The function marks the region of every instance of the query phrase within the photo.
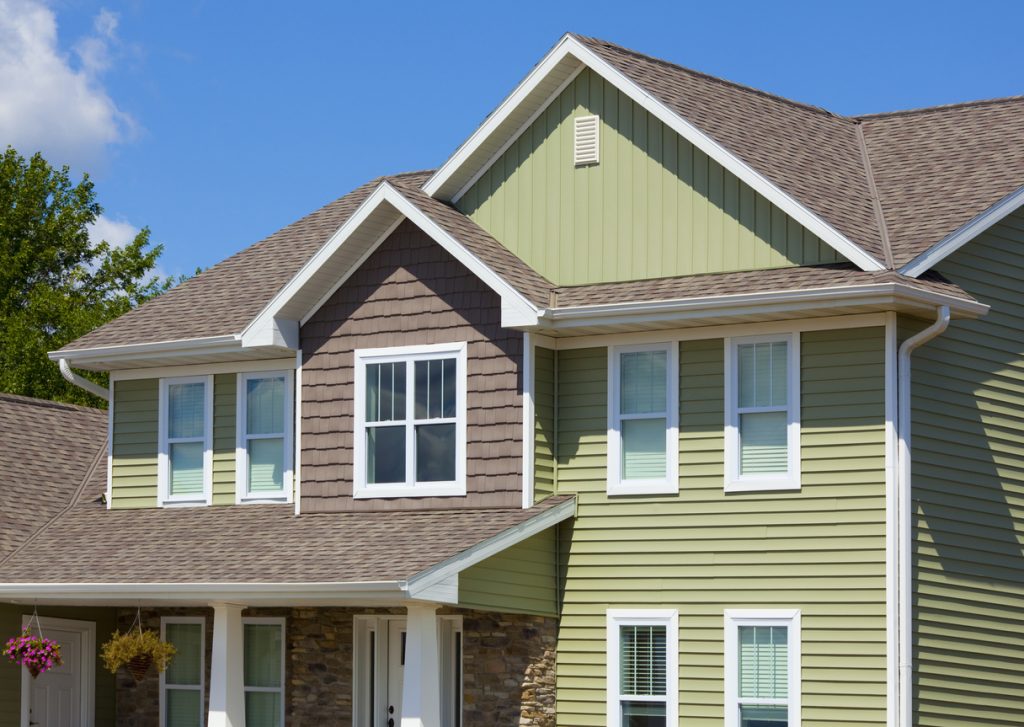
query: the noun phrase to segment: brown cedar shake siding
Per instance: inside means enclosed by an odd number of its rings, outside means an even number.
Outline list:
[[[427,509],[459,507],[522,507],[522,406],[521,385],[522,333],[500,327],[500,297],[411,222],[403,222],[300,330],[303,356],[301,446],[302,510],[308,512],[363,510]],[[357,349],[456,342],[467,341],[467,496],[353,500],[353,351]]]

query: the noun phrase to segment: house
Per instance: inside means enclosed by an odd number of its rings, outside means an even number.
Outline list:
[[[440,168],[376,179],[51,355],[70,380],[93,389],[75,370],[110,371],[107,431],[94,412],[5,398],[4,437],[23,430],[2,482],[5,503],[38,498],[37,530],[0,541],[0,614],[10,631],[38,610],[43,628],[73,635],[77,662],[36,679],[0,666],[0,724],[481,726],[486,725],[930,726],[1020,723],[1024,688],[1024,160],[1024,97],[849,118],[704,75],[594,39],[567,34]],[[139,620],[179,649],[170,669],[136,684],[124,673],[112,679],[95,664],[96,641]]]

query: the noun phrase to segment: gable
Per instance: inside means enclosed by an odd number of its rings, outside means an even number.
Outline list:
[[[716,272],[834,263],[842,260],[832,248],[591,69],[585,67],[457,201],[456,206],[534,269],[560,286]],[[578,167],[573,164],[573,118],[591,113],[600,116],[600,164]]]

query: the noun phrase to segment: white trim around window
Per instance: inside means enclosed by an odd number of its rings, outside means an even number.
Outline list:
[[[214,375],[197,376],[160,379],[159,390],[158,421],[158,506],[170,506],[209,505],[212,500],[212,477],[213,403]],[[202,437],[169,438],[169,387],[177,384],[204,384],[204,416]],[[181,443],[192,443],[201,442],[203,446],[202,492],[175,495],[171,494],[171,445]]]
[[[160,637],[163,642],[167,640],[166,626],[175,624],[194,625],[199,625],[200,640],[199,657],[199,684],[177,684],[167,683],[167,670],[159,672],[159,721],[160,727],[164,727],[167,723],[167,711],[168,703],[166,692],[170,689],[189,691],[195,691],[199,692],[198,707],[198,712],[195,725],[204,725],[206,720],[205,703],[206,649],[206,622],[205,617],[165,616],[161,618],[160,631]]]
[[[678,389],[679,383],[678,344],[673,342],[608,347],[608,454],[607,495],[644,495],[677,494],[679,489],[679,470]],[[654,406],[642,413],[622,413],[622,360],[624,355],[644,352],[663,352],[665,356],[665,400],[661,408]],[[665,422],[665,471],[661,477],[628,478],[624,466],[623,429],[630,423],[663,418]]]
[[[447,496],[464,496],[466,492],[467,353],[467,344],[463,342],[441,344],[355,350],[354,355],[354,467],[353,498],[373,498]],[[415,412],[415,370],[417,362],[436,361],[442,359],[454,359],[456,363],[455,380],[455,401],[453,415],[418,419]],[[444,481],[416,482],[417,453],[416,448],[416,431],[418,426],[455,425],[454,479]],[[395,428],[404,426],[404,481],[370,484],[367,476],[368,438],[369,429],[377,427]],[[391,411],[389,419],[376,422],[367,422],[367,368],[376,364],[404,364],[404,411]]]
[[[283,726],[285,722],[285,687],[287,678],[286,667],[287,622],[285,617],[242,617],[243,636],[246,626],[277,626],[280,631],[279,685],[275,687],[271,686],[251,686],[245,684],[244,663],[238,666],[242,669],[243,693],[274,693],[278,695],[279,714],[277,724]]]
[[[761,610],[727,609],[724,613],[725,672],[725,714],[724,727],[741,727],[741,707],[787,708],[787,727],[800,727],[801,721],[801,613],[799,609],[767,609]],[[782,698],[751,697],[740,695],[740,670],[740,627],[785,627],[787,631],[787,647],[786,696]]]
[[[791,333],[756,336],[732,337],[725,339],[725,442],[725,492],[744,492],[801,489],[800,424],[800,332]],[[787,343],[785,404],[771,402],[775,405],[740,407],[739,359],[741,346],[773,343]],[[743,473],[741,463],[741,440],[740,427],[741,417],[746,414],[765,414],[784,413],[786,420],[786,470],[777,472]]]
[[[610,727],[623,727],[622,712],[622,703],[650,703],[654,705],[664,705],[665,727],[673,727],[678,724],[678,643],[678,611],[674,609],[609,609],[606,613],[606,653],[607,675],[606,689],[607,701],[606,724]],[[621,682],[621,635],[623,627],[642,626],[665,627],[665,636],[664,695],[646,695],[624,694]]]
[[[295,425],[293,410],[295,401],[294,390],[294,372],[290,370],[243,372],[237,374],[236,397],[236,450],[235,454],[236,472],[236,503],[262,502],[267,503],[279,502],[288,503],[292,501],[294,485],[293,472],[293,457],[295,453],[293,441]],[[280,428],[273,432],[252,434],[247,431],[248,411],[248,381],[276,378],[284,380],[284,387]],[[280,491],[250,491],[249,449],[251,441],[260,439],[282,440],[282,487]]]

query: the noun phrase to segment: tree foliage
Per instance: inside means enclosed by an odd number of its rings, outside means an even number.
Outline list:
[[[9,146],[0,159],[0,357],[0,391],[95,406],[104,402],[65,381],[47,354],[168,289],[177,281],[153,273],[163,246],[150,244],[150,230],[143,228],[130,243],[122,247],[90,241],[88,228],[103,212],[88,174],[75,183],[67,167],[55,168],[38,153],[27,160]],[[93,375],[94,380],[105,384],[103,375]]]

